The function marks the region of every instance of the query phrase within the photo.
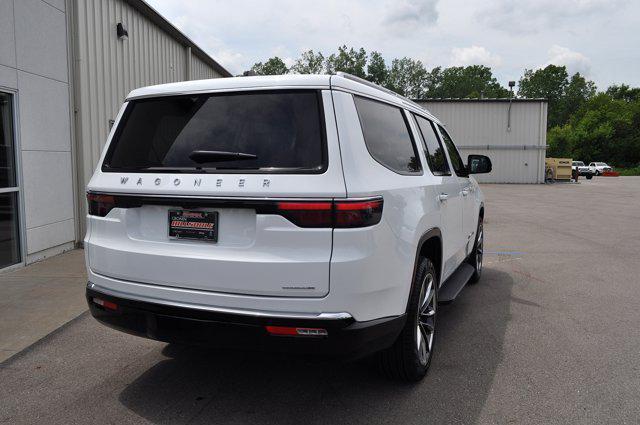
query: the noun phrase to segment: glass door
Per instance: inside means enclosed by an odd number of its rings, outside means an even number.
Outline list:
[[[20,244],[19,201],[19,187],[16,169],[16,154],[14,124],[13,98],[11,94],[0,92],[0,268],[6,267],[22,261]]]

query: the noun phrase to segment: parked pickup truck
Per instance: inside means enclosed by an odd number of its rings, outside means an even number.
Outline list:
[[[572,168],[573,170],[577,170],[580,176],[584,176],[588,179],[592,179],[593,175],[594,177],[595,172],[590,169],[590,167],[585,165],[584,162],[580,161],[573,161],[572,164]]]
[[[595,175],[599,175],[607,171],[613,171],[613,168],[602,162],[593,162],[589,164],[590,171],[591,170]]]

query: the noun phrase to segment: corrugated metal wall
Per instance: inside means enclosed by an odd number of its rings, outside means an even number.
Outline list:
[[[191,55],[191,78],[196,80],[201,79],[205,79],[218,78],[221,76],[214,71],[211,67],[195,55]]]
[[[79,204],[84,209],[84,191],[98,161],[110,128],[110,120],[114,119],[126,96],[132,89],[144,86],[191,79],[214,78],[222,76],[174,38],[125,1],[121,0],[78,0],[72,2],[75,9],[75,66],[74,72],[76,119],[77,156]],[[128,32],[128,40],[117,39],[116,26],[119,21],[123,23]],[[80,219],[80,236],[84,233],[84,220]],[[82,210],[79,217],[85,217]]]
[[[488,183],[544,183],[544,164],[546,141],[547,103],[543,101],[513,101],[511,111],[511,129],[507,130],[509,102],[488,100],[482,101],[457,101],[422,101],[418,102],[445,123],[447,128],[464,157],[469,154],[480,154],[489,156],[494,164],[492,173],[476,176],[478,181]]]

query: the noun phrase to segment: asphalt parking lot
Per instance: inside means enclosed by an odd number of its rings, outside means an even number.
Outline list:
[[[576,185],[486,185],[486,266],[481,283],[466,288],[457,301],[439,310],[437,352],[427,379],[413,386],[385,380],[367,363],[339,364],[311,359],[249,353],[224,353],[194,348],[177,347],[124,335],[99,325],[86,313],[0,365],[0,422],[5,423],[229,423],[364,423],[640,423],[640,178],[625,178],[599,178]]]

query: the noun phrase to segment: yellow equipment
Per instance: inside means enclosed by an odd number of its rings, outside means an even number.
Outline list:
[[[547,179],[558,180],[571,180],[572,176],[572,158],[545,158],[545,175]]]

